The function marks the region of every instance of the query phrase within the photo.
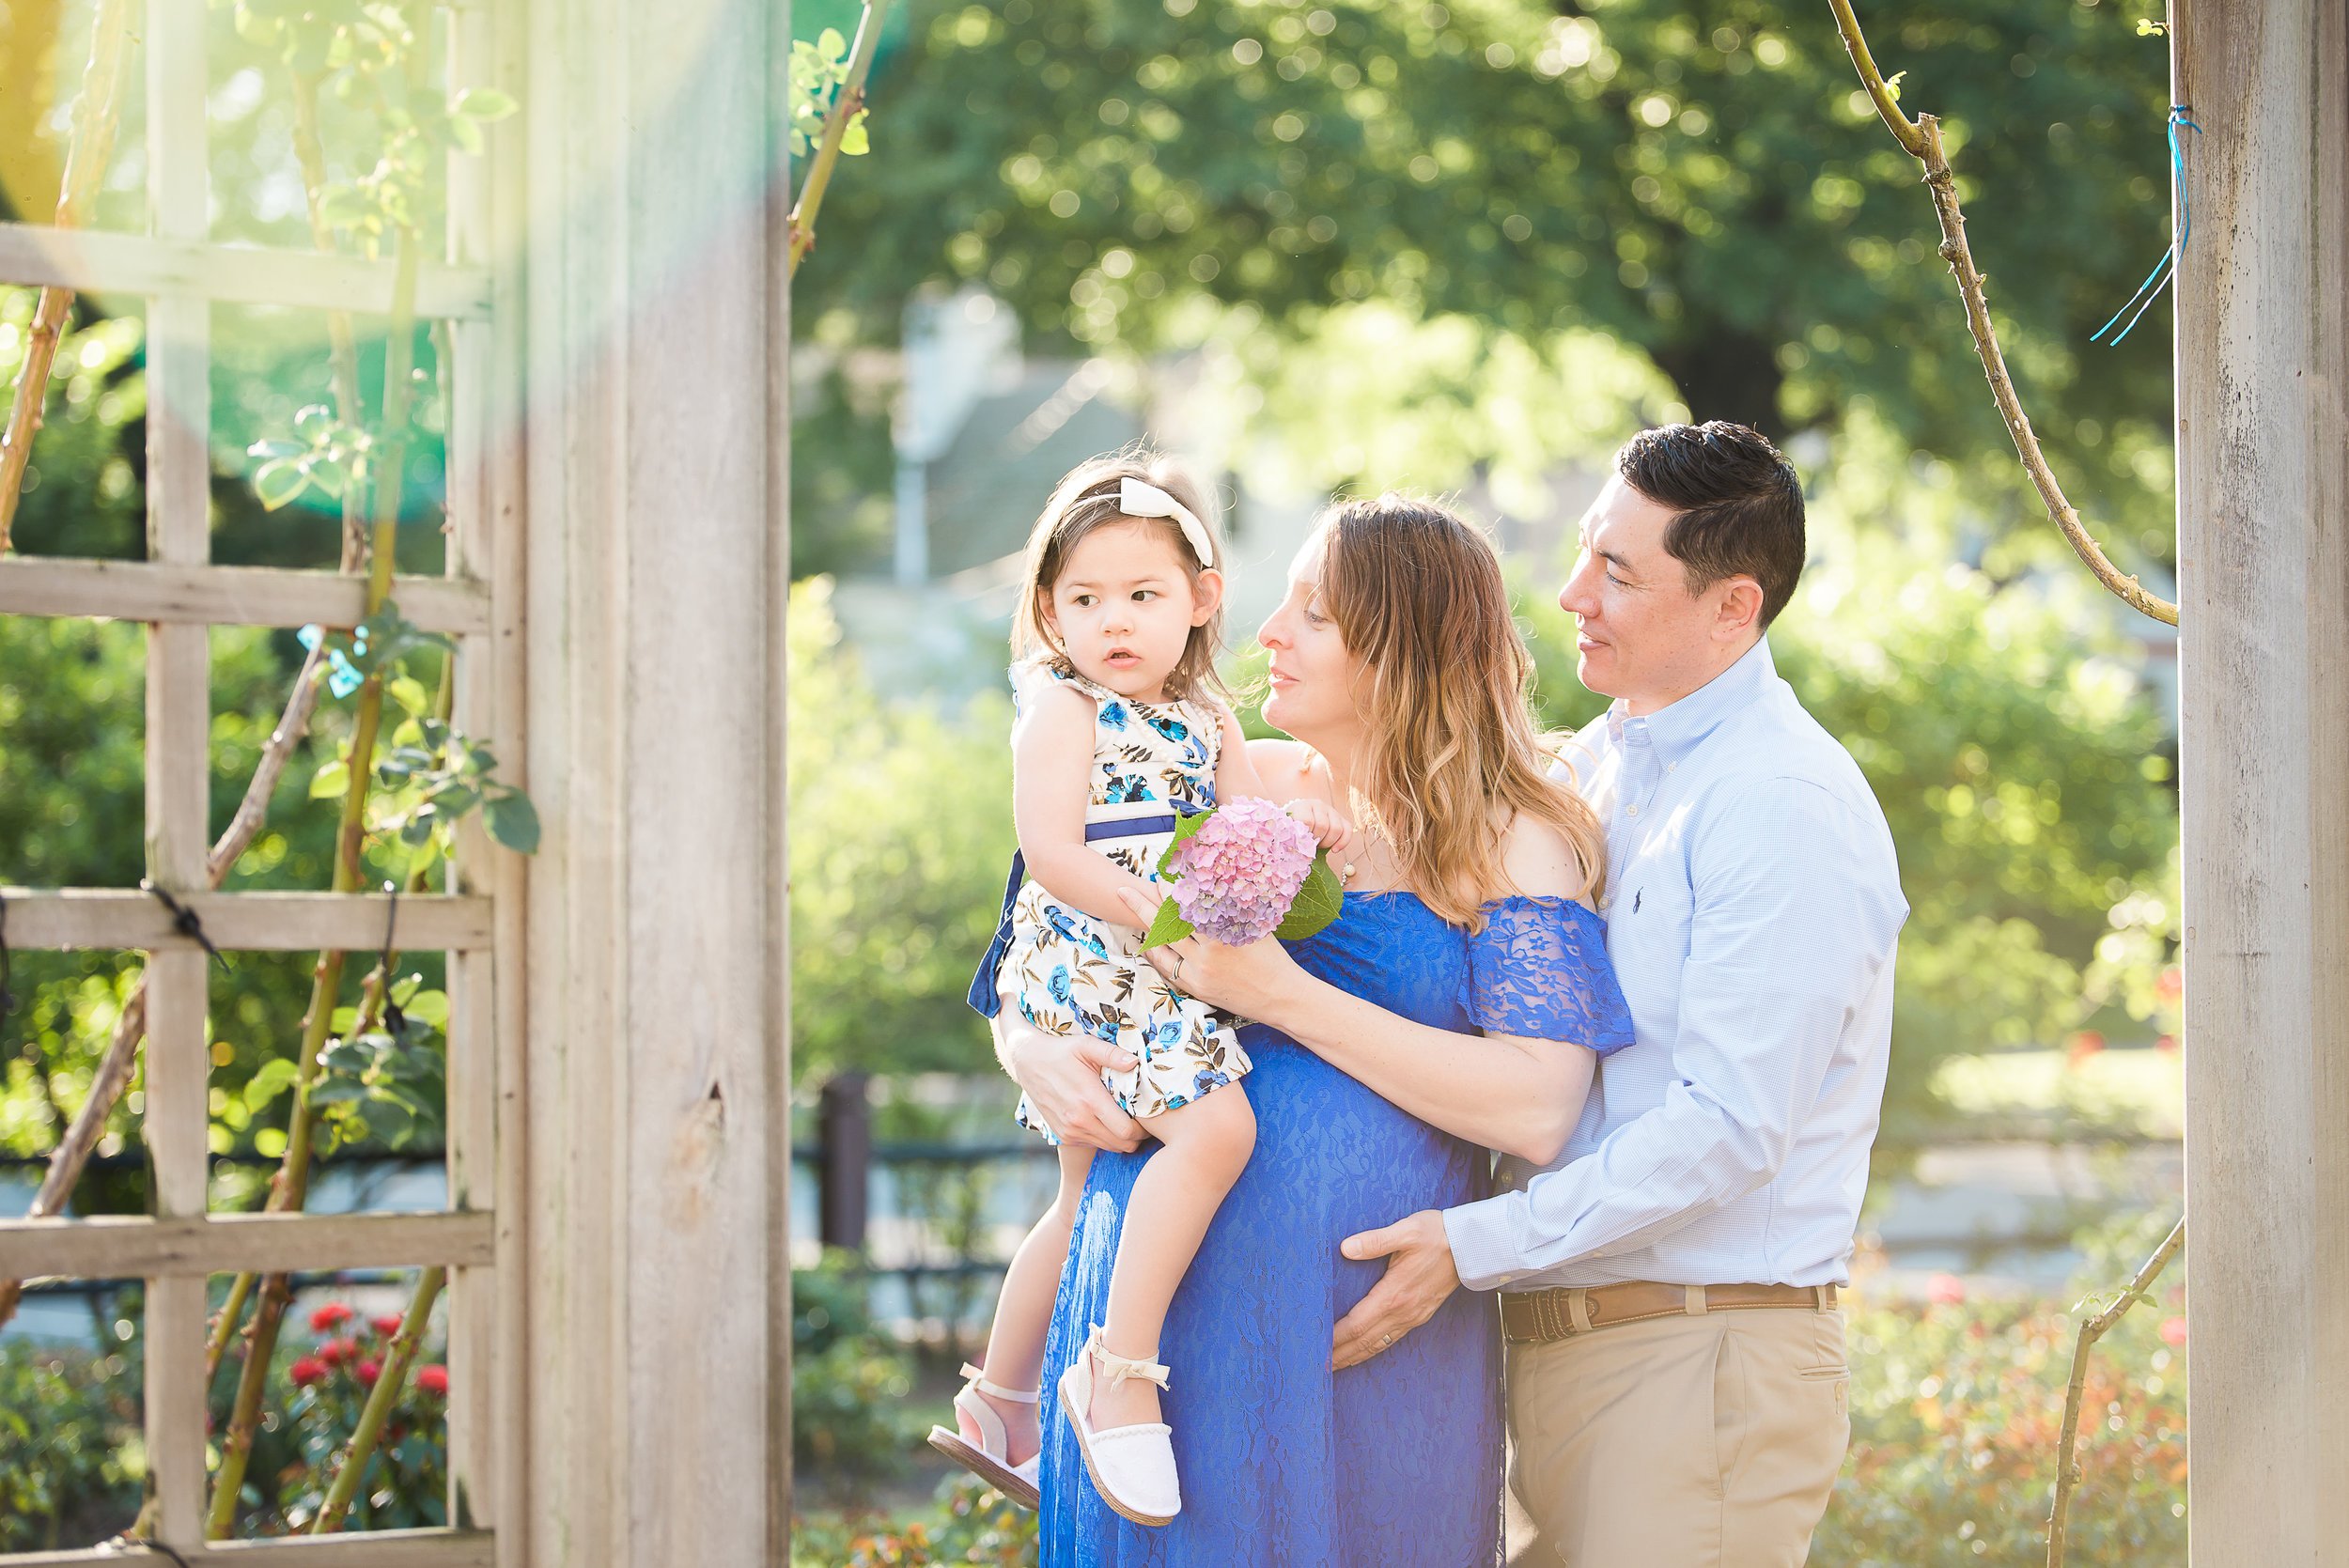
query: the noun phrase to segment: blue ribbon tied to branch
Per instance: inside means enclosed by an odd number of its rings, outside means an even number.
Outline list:
[[[2180,132],[2181,127],[2201,133],[2201,128],[2190,119],[2190,106],[2172,104],[2168,114],[2167,137],[2172,163],[2174,203],[2172,241],[2135,294],[2092,337],[2091,342],[2101,340],[2125,316],[2128,319],[2110,342],[2114,347],[2123,340],[2174,275],[2176,261],[2190,237],[2190,212],[2185,177]]]

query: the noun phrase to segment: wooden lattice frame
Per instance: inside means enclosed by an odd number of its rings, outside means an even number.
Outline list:
[[[500,1139],[500,1107],[518,1104],[522,1061],[522,875],[474,828],[460,841],[460,887],[400,902],[401,948],[449,953],[448,1160],[451,1209],[444,1214],[207,1216],[207,956],[147,893],[119,890],[5,891],[12,947],[147,950],[146,1134],[154,1158],[155,1218],[0,1219],[0,1273],[146,1278],[146,1437],[158,1499],[155,1560],[376,1568],[488,1568],[497,1561],[501,1502],[521,1498],[522,1234],[496,1196],[520,1186],[520,1138]],[[146,859],[152,882],[181,899],[224,951],[371,950],[386,930],[381,895],[208,893],[209,628],[218,625],[352,627],[362,616],[363,582],[334,573],[218,567],[209,562],[210,311],[215,301],[385,312],[394,294],[392,262],[211,243],[208,230],[206,0],[147,0],[149,233],[140,237],[0,223],[0,282],[148,295],[148,561],[145,563],[0,558],[0,613],[148,621]],[[246,1542],[205,1543],[207,1276],[216,1272],[449,1265],[449,1529]],[[393,594],[409,621],[459,637],[458,724],[506,742],[513,783],[522,755],[521,456],[515,431],[521,358],[513,272],[488,263],[520,256],[520,137],[494,136],[487,158],[451,160],[449,264],[420,270],[418,313],[451,322],[456,362],[447,439],[450,547],[445,578],[397,578]],[[509,36],[514,8],[477,4],[454,9],[451,81],[517,91],[521,62]],[[72,1551],[0,1557],[10,1567],[123,1560],[114,1552]]]

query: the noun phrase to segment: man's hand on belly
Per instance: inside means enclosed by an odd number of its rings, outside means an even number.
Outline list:
[[[1349,1236],[1340,1245],[1344,1256],[1360,1261],[1384,1256],[1389,1261],[1383,1277],[1334,1327],[1331,1370],[1336,1371],[1365,1362],[1431,1318],[1460,1285],[1446,1229],[1439,1211],[1426,1209],[1384,1228]]]

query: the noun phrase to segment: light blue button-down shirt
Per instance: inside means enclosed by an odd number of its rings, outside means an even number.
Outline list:
[[[1907,913],[1886,819],[1856,765],[1779,678],[1765,639],[1704,688],[1644,718],[1626,717],[1621,701],[1579,739],[1572,760],[1582,788],[1608,826],[1607,946],[1633,1016],[1635,1043],[1607,1057],[1563,1157],[1546,1170],[1504,1158],[1501,1195],[1444,1213],[1459,1277],[1472,1289],[1584,1286],[1640,1280],[1683,1284],[1845,1282],[1889,1063],[1896,936]]]

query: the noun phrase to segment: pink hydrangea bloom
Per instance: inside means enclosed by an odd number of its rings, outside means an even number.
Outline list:
[[[1180,875],[1172,891],[1181,914],[1203,934],[1230,945],[1244,945],[1270,934],[1286,916],[1311,869],[1317,846],[1312,832],[1271,801],[1244,797],[1220,807],[1202,829],[1177,847],[1170,869]]]

